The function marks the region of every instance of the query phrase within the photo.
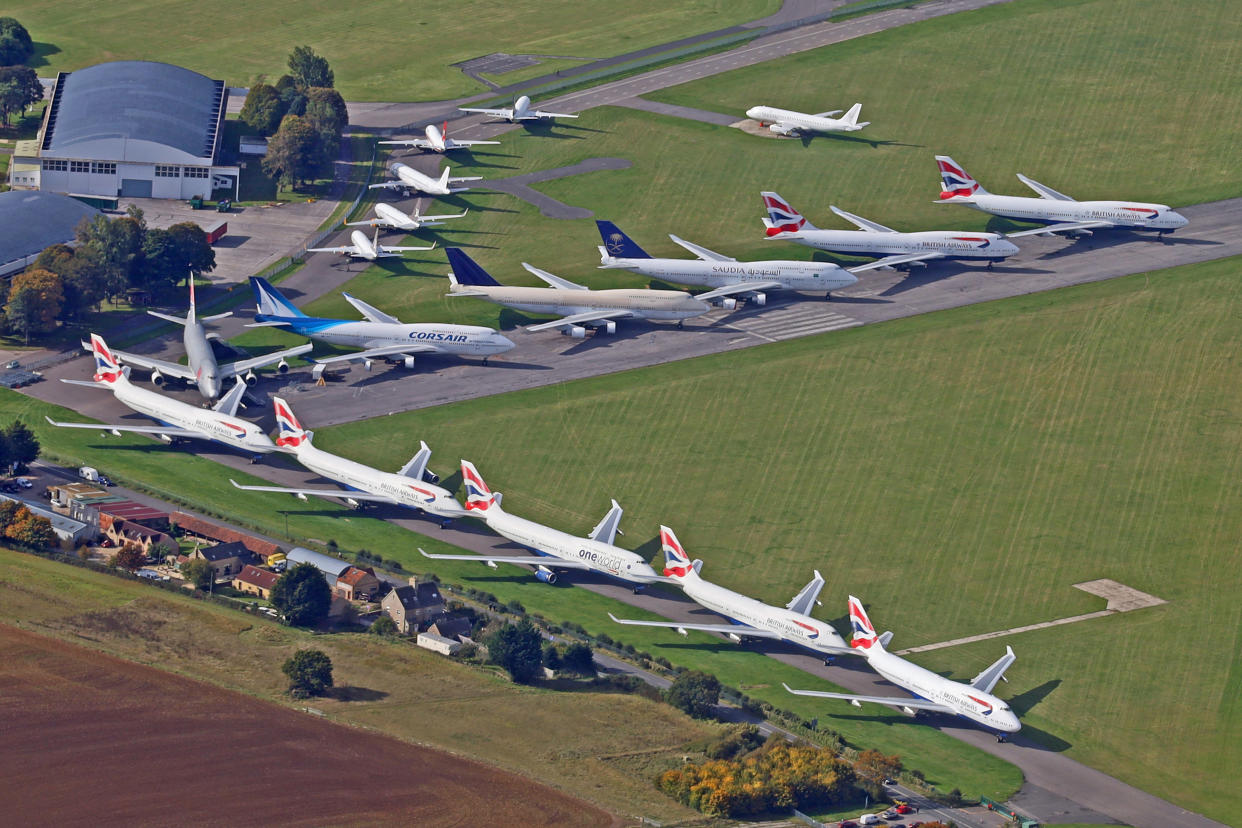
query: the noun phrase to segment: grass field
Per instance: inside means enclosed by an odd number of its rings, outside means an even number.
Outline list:
[[[111,60],[136,59],[170,62],[228,82],[231,86],[247,86],[261,74],[273,80],[286,71],[285,61],[293,46],[309,45],[331,62],[337,87],[349,101],[431,101],[468,95],[486,89],[450,64],[498,52],[590,59],[609,57],[763,17],[779,8],[778,0],[700,0],[667,5],[649,0],[621,0],[609,3],[605,15],[594,5],[567,1],[519,0],[503,3],[486,0],[398,6],[373,0],[355,5],[313,0],[267,2],[247,8],[244,18],[230,4],[164,0],[103,8],[85,0],[59,0],[53,3],[0,8],[0,16],[13,15],[24,24],[37,44],[35,66],[43,76]]]

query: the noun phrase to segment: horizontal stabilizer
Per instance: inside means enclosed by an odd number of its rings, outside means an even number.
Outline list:
[[[180,317],[151,310],[148,310],[147,313],[152,316],[183,326],[187,324],[187,319],[183,317]]]

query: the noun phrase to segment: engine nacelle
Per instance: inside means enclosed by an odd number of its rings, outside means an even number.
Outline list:
[[[535,571],[535,575],[538,580],[544,583],[550,584],[554,584],[557,579],[556,573],[547,567],[542,565],[538,565]]]
[[[586,335],[586,330],[583,326],[572,325],[562,331],[563,334],[569,336],[574,339],[584,339]]]
[[[167,444],[172,445],[173,443],[173,437],[167,434],[162,433],[158,435],[159,439]],[[120,432],[113,432],[116,433]]]
[[[718,305],[722,308],[728,310],[734,310],[737,306],[737,302],[736,298],[726,297],[718,300]]]
[[[286,374],[291,369],[286,360],[281,359],[277,366],[276,370],[281,374]]]
[[[161,386],[165,383],[166,379],[162,373],[157,370],[153,370],[150,378],[152,383],[157,386]]]
[[[438,484],[440,477],[435,473],[428,469],[425,469],[423,473],[423,479],[424,481],[433,485]]]
[[[761,292],[754,292],[752,301],[758,306],[762,306],[766,305],[767,298],[765,293]]]
[[[244,377],[244,380],[247,386],[251,386],[252,387],[256,385],[258,381],[258,376],[252,371],[248,371]]]
[[[363,362],[364,370],[371,371],[373,361],[370,359],[364,359]]]
[[[350,509],[357,510],[361,509],[361,503],[354,498],[346,497],[347,498],[343,498]]]
[[[797,131],[796,128],[784,126],[784,125],[774,123],[768,127],[770,131],[777,135],[788,136],[793,134]]]
[[[607,321],[598,327],[597,330],[601,330],[606,333],[611,335],[616,333],[616,321]]]
[[[736,643],[742,643],[742,637],[735,633],[726,633],[727,637]]]
[[[404,368],[410,370],[414,369],[415,365],[415,357],[411,356],[405,356],[403,359],[403,364]]]

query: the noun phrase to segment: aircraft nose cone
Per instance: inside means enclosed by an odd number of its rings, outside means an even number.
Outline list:
[[[754,119],[757,117],[754,113],[756,112],[757,107],[752,107],[746,111],[746,114],[749,118]]]
[[[493,344],[505,351],[507,351],[515,347],[516,343],[501,334],[495,334],[492,338]]]
[[[1180,228],[1186,226],[1188,223],[1188,219],[1183,216],[1179,213],[1173,211],[1169,213],[1169,217],[1173,220],[1175,226]]]
[[[1019,247],[1011,241],[1005,240],[1001,240],[998,246],[1000,247],[1001,251],[1008,255],[1013,255],[1019,252]]]

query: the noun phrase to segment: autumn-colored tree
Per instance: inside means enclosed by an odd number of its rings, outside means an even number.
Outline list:
[[[146,556],[142,551],[140,547],[135,544],[127,542],[117,551],[112,560],[113,565],[119,567],[126,569],[132,572],[142,567],[146,562]]]
[[[60,278],[57,274],[42,269],[29,269],[14,276],[11,283],[5,308],[5,316],[10,326],[24,337],[28,345],[31,333],[42,333],[54,329],[63,303],[63,290]]]
[[[884,792],[884,780],[897,777],[902,769],[902,764],[899,756],[895,755],[887,756],[874,749],[861,751],[854,765],[854,769],[859,781],[859,786],[865,790],[874,798],[880,798]]]
[[[17,509],[12,521],[5,526],[4,535],[12,540],[31,548],[38,549],[46,549],[57,545],[58,541],[49,519],[33,514],[26,506],[22,506]]]

